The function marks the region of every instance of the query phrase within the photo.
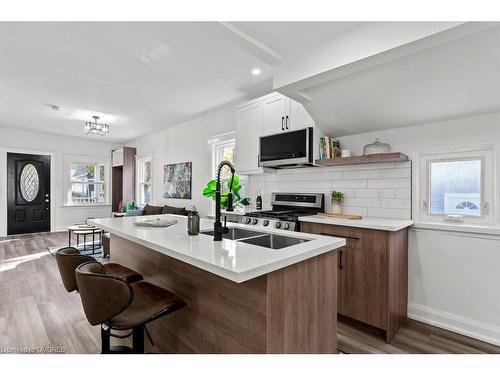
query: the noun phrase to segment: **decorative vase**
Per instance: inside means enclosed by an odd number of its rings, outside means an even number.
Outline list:
[[[335,214],[341,214],[342,212],[342,202],[337,200],[332,200],[332,213]]]

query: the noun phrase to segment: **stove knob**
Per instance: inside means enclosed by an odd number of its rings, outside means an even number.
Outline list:
[[[245,218],[245,224],[250,224],[251,220],[250,218]]]
[[[268,226],[269,224],[269,220],[264,220],[263,222],[263,226]]]
[[[281,229],[281,222],[276,222],[275,224],[275,228],[279,229],[280,227]]]
[[[283,229],[286,230],[288,230],[290,228],[290,224],[288,223],[284,223],[283,225]]]
[[[254,218],[252,222],[253,225],[256,225],[258,223],[258,219]]]

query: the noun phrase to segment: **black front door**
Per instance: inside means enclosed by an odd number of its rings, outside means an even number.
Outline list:
[[[8,226],[7,231],[8,235],[50,231],[50,156],[25,154],[7,153],[7,212]]]

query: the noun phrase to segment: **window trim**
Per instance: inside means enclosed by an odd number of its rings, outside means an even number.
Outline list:
[[[461,226],[474,225],[494,225],[495,221],[494,202],[496,198],[494,184],[494,155],[492,147],[481,147],[481,148],[462,150],[455,150],[423,153],[418,155],[419,166],[418,173],[418,192],[416,200],[414,202],[417,221],[432,223],[449,224]],[[455,214],[441,214],[431,213],[430,182],[431,162],[460,161],[466,161],[468,160],[481,160],[481,197],[480,201],[481,207],[481,216],[465,215],[460,215],[464,221],[456,222],[450,221],[449,216]]]
[[[83,207],[106,206],[110,206],[110,187],[111,183],[110,166],[110,159],[92,156],[74,155],[66,154],[64,157],[63,169],[64,183],[63,207]],[[73,202],[72,197],[71,190],[73,183],[80,183],[71,181],[71,166],[76,164],[83,165],[104,165],[104,174],[105,178],[103,182],[95,182],[92,184],[102,184],[104,187],[104,191],[105,197],[104,202],[90,202],[86,203],[80,202]]]
[[[146,161],[150,161],[151,167],[151,183],[150,181],[151,189],[151,202],[148,204],[152,204],[153,198],[153,193],[154,189],[153,184],[154,175],[153,168],[153,154],[147,154],[143,155],[136,155],[136,191],[137,199],[136,203],[137,207],[143,208],[147,203],[140,202],[141,190],[141,185],[146,184],[141,179],[141,163]]]

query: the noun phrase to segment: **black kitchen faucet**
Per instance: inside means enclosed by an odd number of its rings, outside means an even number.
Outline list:
[[[214,241],[222,241],[222,235],[228,233],[229,229],[227,228],[226,221],[226,217],[224,217],[224,226],[222,226],[221,219],[221,186],[220,177],[223,166],[228,166],[231,171],[231,181],[229,185],[229,191],[227,197],[227,204],[226,211],[230,212],[234,211],[233,206],[232,187],[234,178],[235,170],[232,164],[228,161],[222,161],[218,166],[217,170],[216,189],[215,195],[216,199],[214,230]]]

